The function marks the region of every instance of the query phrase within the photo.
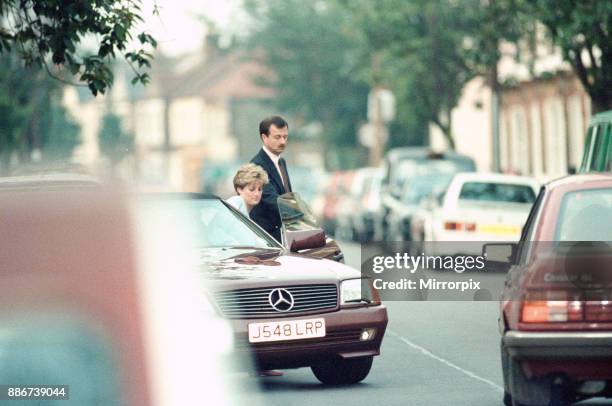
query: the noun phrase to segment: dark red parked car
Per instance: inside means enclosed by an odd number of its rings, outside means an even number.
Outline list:
[[[519,244],[486,244],[485,250],[488,260],[511,263],[502,297],[500,317],[501,351],[506,405],[546,405],[567,404],[589,397],[612,397],[612,242],[612,175],[589,174],[567,177],[544,185],[528,218]]]

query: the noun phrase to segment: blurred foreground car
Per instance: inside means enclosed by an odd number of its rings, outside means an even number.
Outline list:
[[[503,243],[484,245],[488,260],[511,265],[501,299],[499,325],[502,336],[501,351],[506,405],[559,405],[594,396],[612,396],[612,176],[596,175],[577,175],[551,182],[543,187],[530,214],[519,244]]]
[[[288,251],[253,222],[218,198],[194,194],[146,196],[141,207],[157,217],[163,217],[172,222],[188,221],[197,225],[188,239],[198,253],[203,266],[201,276],[208,281],[213,291],[212,298],[220,314],[230,320],[235,332],[235,340],[238,350],[253,352],[261,369],[310,367],[317,378],[325,384],[349,384],[361,381],[368,375],[374,356],[378,355],[387,324],[387,313],[370,281],[362,278],[358,271],[336,261],[309,258]],[[291,250],[312,254],[312,250],[326,245],[322,229],[300,227],[304,219],[297,200],[290,197],[279,207],[286,234],[283,239]]]
[[[202,299],[196,275],[179,259],[184,257],[179,244],[161,244],[160,236],[178,242],[174,226],[160,223],[154,218],[143,219],[145,229],[131,227],[138,224],[122,194],[102,186],[91,177],[54,175],[0,179],[0,233],[3,239],[0,254],[0,382],[4,385],[66,385],[67,400],[15,400],[14,405],[154,405],[199,404],[203,398],[214,404],[242,404],[237,397],[245,389],[224,373],[233,335],[227,322],[215,316],[209,303]],[[257,390],[249,392],[249,402],[258,403]]]
[[[455,176],[442,197],[426,199],[423,203],[424,208],[415,215],[412,226],[412,234],[414,241],[421,242],[428,241],[432,242],[495,241],[518,241],[521,231],[538,191],[539,184],[531,178],[511,175],[472,173],[463,173]],[[445,249],[441,244],[426,244],[430,255],[455,254],[454,252],[433,252],[437,249]],[[469,252],[469,254],[479,254],[480,252]]]

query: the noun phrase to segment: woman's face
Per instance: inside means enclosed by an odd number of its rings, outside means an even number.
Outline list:
[[[247,205],[251,206],[255,206],[260,202],[262,194],[262,188],[263,186],[261,182],[254,181],[248,184],[243,188],[238,188],[238,193],[244,200]]]

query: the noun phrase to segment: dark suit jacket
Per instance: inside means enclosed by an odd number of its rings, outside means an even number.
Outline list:
[[[273,162],[262,148],[257,154],[249,161],[260,166],[268,173],[269,183],[263,187],[262,199],[259,204],[254,207],[249,214],[251,218],[278,241],[281,242],[281,234],[280,229],[281,225],[281,221],[277,203],[278,196],[287,192],[284,187],[280,175]],[[289,178],[287,179],[290,189],[291,185]]]

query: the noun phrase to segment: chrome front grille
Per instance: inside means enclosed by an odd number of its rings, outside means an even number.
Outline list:
[[[279,317],[311,312],[337,309],[338,303],[338,292],[336,284],[318,284],[314,285],[301,285],[234,290],[215,293],[215,300],[224,316],[231,318],[240,318]],[[276,288],[286,289],[293,297],[294,303],[292,310],[282,312],[273,308],[269,300],[270,294]]]

